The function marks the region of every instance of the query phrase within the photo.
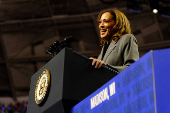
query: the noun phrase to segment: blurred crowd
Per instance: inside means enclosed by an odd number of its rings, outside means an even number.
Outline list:
[[[27,109],[27,102],[23,101],[25,102],[19,103],[19,102],[15,104],[10,103],[12,104],[10,104],[6,107],[5,108],[4,104],[0,103],[0,113],[26,113]]]

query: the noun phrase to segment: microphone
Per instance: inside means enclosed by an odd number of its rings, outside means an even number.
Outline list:
[[[59,41],[55,41],[51,46],[50,44],[50,48],[51,49],[47,50],[46,51],[47,54],[51,54],[53,58],[55,52],[56,53],[61,52],[59,51],[65,47],[67,47],[70,43],[74,42],[74,37],[73,36],[69,36],[69,37],[64,38],[64,40],[60,42]]]
[[[72,36],[68,36],[70,37],[66,37],[64,40],[60,42],[60,46],[64,47],[69,46],[67,45],[71,43],[74,42],[74,37]]]

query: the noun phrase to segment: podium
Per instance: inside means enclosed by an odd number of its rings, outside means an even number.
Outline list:
[[[117,76],[113,78],[101,87],[86,98],[82,101],[72,108],[71,113],[170,113],[170,109],[169,105],[170,99],[170,76],[169,72],[170,58],[170,49],[164,49],[162,50],[157,50],[151,51],[146,54],[137,61],[117,75]]]
[[[76,52],[71,50],[72,49],[65,48],[53,58],[44,66],[32,76],[31,81],[29,96],[28,104],[27,113],[70,113],[71,108],[88,96],[103,85],[104,84],[117,75],[116,71],[107,67],[103,66],[99,69],[95,69],[91,64],[93,62],[86,57]],[[35,98],[36,85],[39,78],[39,77],[44,69],[45,69],[49,70],[50,76],[50,84],[49,89],[48,89],[42,104],[37,104],[35,101],[36,96]]]

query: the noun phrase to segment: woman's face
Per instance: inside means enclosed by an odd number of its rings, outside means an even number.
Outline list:
[[[100,34],[101,38],[103,38],[107,40],[109,40],[111,37],[113,30],[114,22],[113,17],[114,16],[109,13],[109,12],[105,12],[105,14],[104,12],[99,20],[99,26]]]

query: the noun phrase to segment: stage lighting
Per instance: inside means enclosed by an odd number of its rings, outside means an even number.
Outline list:
[[[154,14],[157,14],[159,9],[159,0],[150,0],[150,6]]]
[[[156,14],[158,13],[158,9],[153,9],[153,13]]]
[[[5,110],[5,107],[2,107],[2,110]]]

